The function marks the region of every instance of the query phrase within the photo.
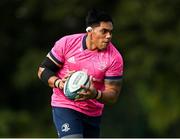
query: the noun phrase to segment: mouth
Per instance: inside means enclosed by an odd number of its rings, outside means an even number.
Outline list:
[[[105,43],[107,44],[111,41],[107,40],[102,43]]]
[[[106,42],[102,42],[105,44],[109,44],[109,41],[104,41]]]

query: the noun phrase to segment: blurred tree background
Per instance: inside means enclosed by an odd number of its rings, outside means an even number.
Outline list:
[[[101,132],[101,137],[180,137],[180,86],[178,85],[180,81],[180,62],[178,62],[180,58],[180,21],[179,14],[180,0],[114,0],[112,1],[98,0],[85,1],[79,0],[2,0],[0,2],[0,46],[1,84],[0,91],[1,95],[0,100],[0,137],[57,137],[51,115],[50,97],[51,97],[51,89],[43,84],[37,77],[37,69],[39,64],[54,44],[54,42],[64,35],[81,32],[85,32],[85,18],[87,11],[93,7],[104,10],[112,15],[114,22],[114,28],[113,41],[123,56],[125,65],[124,70],[124,80],[123,89],[118,102],[112,106],[106,106],[102,121]]]

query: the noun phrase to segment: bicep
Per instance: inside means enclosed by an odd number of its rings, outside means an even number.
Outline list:
[[[105,83],[104,81],[105,85],[105,90],[112,90],[109,92],[113,92],[112,91],[118,94],[120,93],[122,86],[122,79],[115,80],[105,79]]]
[[[115,103],[118,99],[119,94],[120,94],[122,83],[122,79],[115,80],[109,79],[105,79],[104,83],[105,87],[105,89],[102,93],[102,96],[100,100],[99,101],[103,102],[101,103],[111,104]]]
[[[40,65],[41,68],[47,68],[54,72],[57,72],[59,68],[63,67],[62,66],[62,63],[55,58],[52,54],[48,53],[47,55]]]

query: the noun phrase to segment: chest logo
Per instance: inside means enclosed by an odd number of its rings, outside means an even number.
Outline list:
[[[104,70],[106,68],[107,64],[105,62],[101,62],[98,67],[99,70]]]
[[[69,58],[68,59],[67,61],[71,63],[76,63],[75,58],[74,56]]]

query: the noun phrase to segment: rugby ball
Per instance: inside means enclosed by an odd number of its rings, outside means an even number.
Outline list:
[[[81,85],[83,85],[87,87],[91,86],[90,85],[90,81],[89,77],[87,73],[83,71],[77,71],[72,74],[71,75],[66,81],[64,85],[64,95],[68,98],[72,100],[74,100],[74,99],[79,97],[78,93],[82,91],[83,91],[85,90],[81,88]]]

